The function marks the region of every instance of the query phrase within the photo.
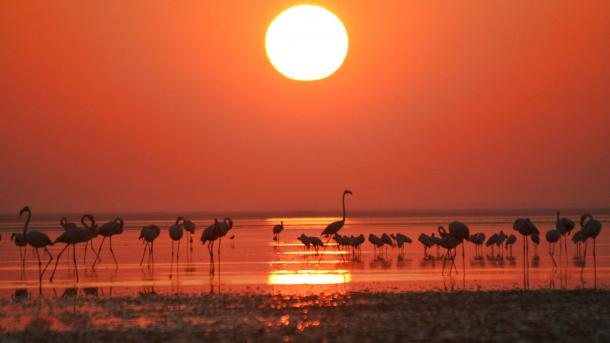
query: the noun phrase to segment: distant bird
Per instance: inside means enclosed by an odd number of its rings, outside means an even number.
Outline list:
[[[184,226],[185,218],[181,216],[178,216],[174,224],[169,227],[168,232],[169,230],[169,235],[171,239],[171,254],[170,271],[169,278],[172,278],[173,274],[174,248],[175,242],[178,242],[176,257],[176,268],[178,271],[179,265],[179,261],[180,243],[182,238],[184,234]]]
[[[586,240],[586,232],[581,228],[582,229],[578,231],[572,236],[572,240],[576,245],[577,249],[576,254],[576,258],[582,258],[581,247],[581,246]]]
[[[552,259],[553,265],[556,269],[557,265],[557,264],[554,257],[555,250],[555,246],[557,242],[560,242],[560,253],[561,251],[561,241],[560,241],[562,236],[558,229],[553,229],[548,231],[547,231],[545,235],[546,240],[549,244],[549,255]],[[560,254],[560,258],[561,260],[561,256]]]
[[[585,214],[581,216],[580,222],[585,240],[584,260],[582,261],[586,263],[587,247],[586,242],[589,238],[593,239],[593,251],[594,263],[596,263],[595,258],[596,260],[596,239],[600,233],[602,228],[601,222],[597,220],[590,214]],[[583,268],[584,264],[583,262]]]
[[[491,248],[491,256],[495,257],[494,250],[494,248],[497,242],[499,236],[498,233],[493,233],[488,239],[486,243],[485,242],[486,247]]]
[[[384,246],[384,244],[383,240],[379,237],[373,234],[369,234],[369,235],[368,239],[371,244],[373,244],[374,248],[374,252],[375,256],[377,256],[377,252],[376,254],[377,249],[378,249]]]
[[[561,240],[563,239],[564,243],[564,247],[566,258],[568,254],[567,249],[567,238],[571,233],[571,232],[575,227],[575,222],[568,218],[560,218],[560,213],[561,212],[557,211],[556,216],[556,230],[560,233],[561,237],[559,241],[560,245],[560,260],[562,255]]]
[[[148,259],[148,267],[150,270],[151,262],[154,266],[154,242],[160,234],[161,230],[159,226],[155,225],[148,225],[141,228],[139,239],[145,243],[144,248],[143,254],[140,262],[140,266],[142,266],[145,255],[148,250],[149,261]]]
[[[514,234],[510,234],[506,240],[505,245],[506,248],[509,249],[509,257],[511,258],[513,257],[512,246],[516,243],[517,239],[517,238]]]
[[[501,230],[497,237],[496,244],[500,250],[500,257],[503,259],[504,256],[503,245],[507,237],[507,235]]]
[[[458,273],[457,267],[455,265],[456,250],[458,245],[462,243],[458,238],[452,235],[443,235],[439,242],[439,245],[447,250],[443,258],[443,265],[442,274],[444,275],[445,266],[446,262],[450,260],[451,264],[449,272],[451,275],[451,271],[455,266],[456,274]]]
[[[188,219],[184,219],[183,224],[183,226],[184,230],[188,232],[189,238],[188,245],[189,243],[189,251],[192,252],[193,248],[193,239],[192,237],[195,233],[196,229],[196,225],[192,221]]]
[[[513,229],[519,232],[523,237],[524,272],[524,288],[529,287],[529,275],[528,271],[529,267],[529,256],[528,237],[531,237],[534,242],[537,240],[539,241],[539,231],[533,223],[529,218],[519,218],[514,221],[513,225]]]
[[[434,243],[431,237],[423,233],[419,235],[418,240],[423,246],[424,244],[424,259],[429,258],[430,254],[429,256],[428,249],[430,249],[434,244]]]
[[[284,229],[283,221],[281,221],[280,224],[275,225],[273,228],[273,240],[279,242],[279,236],[280,234]]]
[[[381,237],[381,239],[385,246],[385,251],[387,256],[387,246],[389,246],[393,248],[394,246],[393,242],[391,238],[388,234],[384,233],[383,233]]]
[[[309,249],[311,246],[311,242],[309,238],[309,237],[304,234],[301,234],[297,239],[303,244],[305,249]]]
[[[344,226],[346,219],[346,213],[345,198],[347,194],[352,195],[353,193],[349,190],[345,190],[342,196],[343,216],[341,220],[333,222],[326,227],[322,233],[321,236],[326,237],[328,237],[327,242],[329,241],[334,234],[338,233],[340,229]]]
[[[412,243],[412,239],[407,236],[403,234],[399,233],[395,234],[391,234],[391,238],[393,238],[396,242],[396,244],[401,251],[401,253],[404,253],[404,247],[405,243],[410,244]]]
[[[481,247],[485,242],[485,234],[483,233],[475,233],[470,236],[470,242],[474,244],[475,246],[475,254],[477,258],[481,255]]]
[[[66,218],[65,216],[60,219],[60,226],[65,230],[74,229],[78,228],[76,224],[72,222],[68,222],[67,216]]]
[[[317,254],[318,252],[320,247],[324,247],[325,245],[320,238],[313,236],[308,238],[310,239],[310,242],[316,252]]]
[[[29,224],[31,220],[32,215],[30,207],[26,207],[22,208],[20,212],[20,216],[23,216],[24,213],[27,213],[27,218],[23,230],[23,235],[28,245],[34,248],[37,257],[39,269],[39,281],[40,287],[42,284],[42,279],[44,274],[46,270],[50,264],[52,262],[53,258],[47,247],[53,244],[52,242],[46,234],[36,230],[32,230],[28,231]],[[41,249],[42,247],[49,257],[49,259],[44,268],[45,269],[41,269],[41,262],[39,252],[40,247]]]
[[[50,278],[50,282],[53,282],[54,277],[59,262],[65,250],[72,246],[74,268],[77,282],[79,282],[79,277],[76,256],[76,244],[81,243],[85,243],[89,241],[93,238],[95,223],[95,221],[92,215],[86,214],[80,219],[84,226],[81,228],[75,225],[73,226],[65,226],[65,231],[60,236],[55,239],[54,244],[61,243],[65,243],[64,247],[57,256],[54,268]],[[86,224],[85,219],[89,219],[91,224],[91,225]]]
[[[93,238],[97,237],[98,231],[98,227],[94,218],[92,214],[86,214],[81,217],[81,222],[84,229],[88,230],[89,235],[82,237],[87,240],[85,240],[85,244],[83,258],[83,263],[86,265],[87,248],[89,247],[95,255],[95,251],[93,243]],[[89,223],[86,222],[87,218],[89,221]]]
[[[96,257],[92,266],[92,269],[94,269],[97,263],[101,261],[100,254],[106,238],[109,238],[109,249],[115,263],[115,268],[118,269],[118,262],[114,253],[112,246],[112,237],[116,235],[122,234],[124,230],[124,222],[122,218],[117,217],[113,220],[105,223],[98,228],[97,234],[103,237],[102,241],[99,246],[96,255]]]
[[[365,241],[365,237],[362,233],[358,236],[352,237],[350,244],[352,246],[353,250],[353,254],[360,253],[361,246]]]
[[[454,221],[449,223],[448,230],[448,235],[457,239],[462,246],[462,255],[463,269],[465,273],[465,250],[464,241],[468,241],[470,238],[470,234],[469,227],[465,223],[458,221]],[[446,245],[447,245],[447,242],[442,242]],[[454,254],[453,260],[456,258]],[[442,245],[440,246],[447,247]],[[440,234],[440,227],[439,232]],[[457,274],[457,268],[456,271]]]

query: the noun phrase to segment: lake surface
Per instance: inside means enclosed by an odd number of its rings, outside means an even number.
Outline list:
[[[83,244],[77,245],[76,252],[80,281],[76,282],[72,256],[67,253],[62,257],[53,284],[48,281],[54,264],[46,271],[41,290],[38,280],[38,264],[32,249],[28,248],[25,270],[21,266],[18,248],[10,241],[10,233],[20,231],[23,224],[12,219],[0,223],[2,238],[0,242],[0,297],[26,296],[60,296],[66,292],[87,295],[133,295],[151,293],[260,293],[305,294],[389,291],[472,290],[522,289],[524,273],[521,236],[511,228],[515,216],[482,215],[455,217],[424,216],[420,217],[366,217],[350,218],[340,233],[346,235],[404,233],[413,239],[402,254],[397,248],[377,251],[366,241],[358,258],[353,258],[351,251],[343,250],[332,244],[318,254],[305,250],[296,237],[303,233],[318,236],[327,224],[337,219],[328,217],[234,219],[235,226],[222,241],[220,256],[216,250],[214,275],[210,275],[210,259],[207,248],[200,243],[201,228],[211,224],[213,219],[191,217],[197,226],[192,253],[188,246],[188,233],[180,243],[180,259],[177,273],[170,279],[171,242],[167,229],[174,219],[170,218],[149,220],[141,219],[127,220],[125,233],[113,238],[113,248],[119,262],[117,270],[106,245],[101,254],[102,261],[93,272],[91,265],[94,257],[90,250],[87,254],[87,265],[83,264]],[[609,215],[595,217],[604,225],[596,244],[596,260],[592,256],[592,242],[589,243],[587,261],[583,270],[582,261],[575,259],[576,247],[569,239],[567,253],[560,258],[557,246],[555,258],[560,267],[554,269],[543,233],[554,227],[555,216],[537,216],[532,218],[540,230],[542,242],[537,250],[530,244],[529,288],[610,288],[610,252]],[[442,272],[443,260],[434,258],[424,258],[424,248],[417,240],[419,234],[436,232],[437,225],[446,225],[453,220],[461,220],[469,225],[471,233],[482,232],[488,236],[501,230],[518,235],[510,258],[507,251],[502,259],[491,255],[491,249],[483,248],[483,258],[476,258],[474,245],[467,242],[463,261],[461,247],[457,253],[455,264],[459,273]],[[144,245],[138,239],[140,227],[155,223],[163,228],[154,246],[155,261],[151,268],[139,265]],[[29,228],[44,230],[53,240],[63,232],[57,221],[37,221],[35,216]],[[285,229],[277,243],[272,240],[272,226],[284,220]],[[63,243],[49,248],[54,257],[63,247]],[[102,240],[99,236],[94,242],[96,250]],[[112,218],[98,218],[99,223]],[[429,253],[436,255],[435,247]],[[46,259],[42,249],[41,258]]]

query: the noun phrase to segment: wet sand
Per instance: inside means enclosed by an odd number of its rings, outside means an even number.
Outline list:
[[[1,319],[0,340],[60,342],[73,341],[210,341],[313,341],[349,342],[356,341],[588,341],[606,342],[610,340],[610,292],[589,290],[571,291],[539,291],[361,293],[300,296],[251,294],[193,295],[159,295],[151,294],[132,297],[102,297],[69,293],[59,298],[0,299]]]

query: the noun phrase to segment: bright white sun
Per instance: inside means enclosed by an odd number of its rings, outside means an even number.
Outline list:
[[[288,78],[303,81],[312,81],[326,78],[333,74],[343,63],[348,50],[348,38],[346,30],[339,18],[329,11],[320,6],[308,5],[299,5],[288,9],[279,14],[270,25],[266,34],[266,49],[267,55],[275,69]]]

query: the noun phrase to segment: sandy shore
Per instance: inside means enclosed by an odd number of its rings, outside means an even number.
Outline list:
[[[535,291],[529,292],[510,291],[506,292],[412,293],[354,293],[347,295],[299,296],[233,295],[171,296],[150,295],[112,298],[94,297],[40,299],[0,299],[0,341],[113,341],[117,339],[129,341],[275,341],[319,341],[340,342],[363,341],[551,341],[610,341],[610,291]]]

